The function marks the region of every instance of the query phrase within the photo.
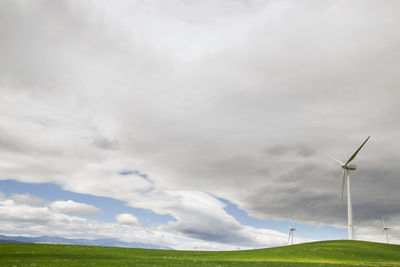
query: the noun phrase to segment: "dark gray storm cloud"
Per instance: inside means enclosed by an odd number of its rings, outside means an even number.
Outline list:
[[[352,174],[355,222],[359,225],[367,224],[384,214],[389,221],[400,216],[399,174],[400,126],[398,122],[400,91],[400,33],[397,1],[225,1],[175,1],[172,5],[161,1],[78,2],[70,1],[1,1],[0,6],[0,153],[3,178],[35,182],[56,182],[69,190],[119,198],[134,205],[160,212],[166,199],[141,195],[134,190],[145,190],[149,186],[144,182],[121,185],[122,178],[114,175],[120,171],[134,169],[147,174],[157,188],[172,190],[197,190],[227,199],[253,215],[265,219],[281,219],[320,224],[345,225],[346,208],[339,209],[340,167],[325,154],[331,154],[344,162],[368,135],[372,137],[354,161],[360,167]],[[174,227],[189,236],[202,236],[208,240],[224,240],[216,234],[211,237],[187,227],[188,212],[178,207],[170,210],[175,217],[183,217]]]

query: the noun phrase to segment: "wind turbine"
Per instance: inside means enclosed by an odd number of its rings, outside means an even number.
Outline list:
[[[382,217],[383,233],[387,232],[386,233],[386,236],[387,244],[389,244],[389,237],[388,232],[390,229],[390,227],[385,226],[383,215]]]
[[[294,232],[296,229],[296,228],[292,226],[290,229],[288,240],[288,244],[290,244],[289,242],[291,239],[291,245],[293,245],[293,236]]]
[[[352,205],[351,196],[350,171],[351,170],[356,170],[356,165],[354,165],[348,164],[354,159],[361,149],[363,147],[370,137],[369,135],[368,137],[362,144],[346,162],[347,163],[344,163],[331,156],[331,157],[341,165],[342,171],[341,192],[340,207],[342,207],[343,202],[344,188],[346,173],[347,175],[347,197],[348,217],[348,239],[354,240],[353,216]]]

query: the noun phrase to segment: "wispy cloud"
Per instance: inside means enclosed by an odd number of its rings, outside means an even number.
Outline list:
[[[89,205],[85,203],[80,203],[70,200],[64,201],[60,200],[51,203],[50,206],[52,210],[57,212],[71,214],[91,215],[95,215],[101,212],[102,211],[98,208],[91,205]]]

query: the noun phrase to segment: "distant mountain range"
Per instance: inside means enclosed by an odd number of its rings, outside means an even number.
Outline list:
[[[141,243],[131,242],[126,242],[111,238],[97,239],[92,240],[90,239],[70,239],[54,236],[27,237],[21,236],[8,236],[0,235],[0,243],[39,243],[62,244],[85,245],[99,246],[118,247],[140,248],[161,249],[171,249],[173,248],[160,246],[152,244]]]

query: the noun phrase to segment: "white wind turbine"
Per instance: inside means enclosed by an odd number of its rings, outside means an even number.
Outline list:
[[[290,229],[288,240],[288,244],[290,244],[289,240],[290,242],[291,240],[291,245],[293,245],[293,238],[294,232],[296,229],[296,228],[292,226]]]
[[[350,176],[349,174],[350,170],[356,170],[356,165],[350,165],[349,163],[355,158],[358,153],[368,140],[370,137],[369,135],[368,137],[362,144],[355,152],[347,161],[348,162],[344,163],[331,156],[332,158],[340,164],[342,169],[342,173],[341,192],[340,207],[342,207],[343,200],[344,188],[346,174],[347,172],[347,197],[348,217],[348,239],[354,240],[353,216],[352,206],[351,195],[351,191]]]
[[[389,237],[388,232],[390,229],[390,227],[385,226],[383,215],[382,217],[383,233],[387,232],[386,233],[386,240],[388,245],[389,243]]]

